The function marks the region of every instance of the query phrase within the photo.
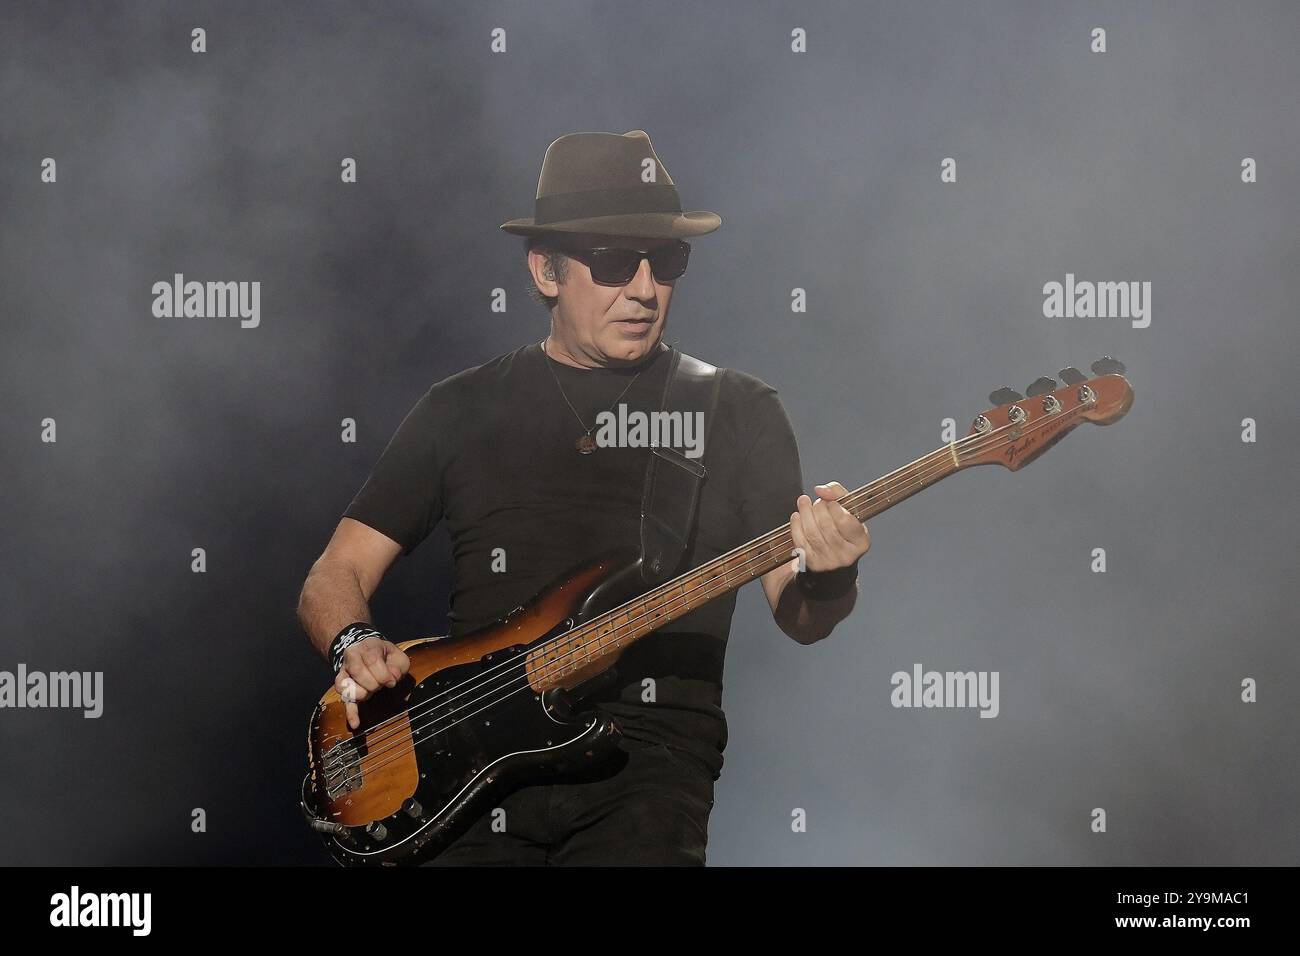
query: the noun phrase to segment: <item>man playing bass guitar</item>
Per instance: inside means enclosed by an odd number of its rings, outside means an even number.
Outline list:
[[[687,238],[715,231],[721,220],[711,212],[682,212],[675,186],[642,130],[624,133],[573,133],[555,140],[545,153],[533,217],[506,222],[503,230],[527,237],[530,292],[551,313],[548,336],[433,384],[408,413],[306,577],[298,616],[314,647],[334,665],[351,727],[358,725],[357,703],[396,685],[409,668],[408,656],[372,624],[368,601],[393,561],[422,542],[440,519],[449,525],[454,565],[450,636],[481,628],[527,600],[577,562],[608,548],[638,542],[642,490],[651,448],[631,438],[610,441],[608,424],[656,411],[675,358],[664,338],[671,297],[689,256]],[[708,820],[728,732],[721,704],[723,661],[735,604],[735,591],[699,606],[628,648],[588,700],[614,717],[623,731],[616,757],[590,773],[522,787],[506,796],[431,862],[435,864],[704,864]],[[815,487],[817,501],[804,494],[796,441],[777,391],[752,375],[721,368],[692,535],[677,571],[695,567],[789,520],[798,555],[760,578],[776,623],[791,638],[806,645],[825,638],[855,605],[858,561],[870,546],[866,527],[835,501],[847,492],[837,481]]]

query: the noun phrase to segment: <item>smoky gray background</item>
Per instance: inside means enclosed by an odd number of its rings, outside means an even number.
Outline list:
[[[1296,198],[1300,14],[1293,3],[601,3],[5,4],[0,17],[0,312],[3,318],[3,669],[104,671],[106,709],[98,721],[67,710],[0,710],[6,863],[326,863],[296,807],[309,711],[330,680],[293,617],[302,578],[406,411],[433,381],[546,335],[546,313],[526,298],[522,243],[497,226],[530,213],[544,148],[567,131],[646,129],[689,208],[718,211],[724,226],[699,240],[673,298],[667,337],[694,354],[777,386],[798,434],[806,487],[835,478],[854,488],[937,447],[947,416],[963,434],[992,391],[1112,353],[1126,363],[1137,403],[1116,426],[1080,429],[1025,471],[973,468],[872,521],[856,610],[824,643],[802,648],[778,631],[756,585],[742,592],[728,653],[724,702],[732,731],[710,829],[711,864],[1294,864],[1300,845],[1297,713]],[[388,574],[373,609],[395,640],[444,632],[450,549],[442,528]],[[1000,672],[1000,714],[892,708],[890,674],[924,668]],[[1080,280],[1152,282],[1151,327],[1116,319],[1044,319],[1042,286],[1072,271]],[[237,319],[153,318],[151,284],[186,279],[261,281],[261,327],[242,330]],[[341,158],[358,159],[359,183],[339,183]],[[808,313],[790,313],[791,288],[807,289]],[[358,420],[359,442],[339,442],[342,418]],[[38,180],[45,156],[58,160],[58,184]],[[1244,156],[1259,161],[1258,183],[1239,181]],[[194,26],[207,29],[208,53],[189,52]],[[1259,703],[1240,702],[1245,677],[1259,680]],[[1090,833],[1092,808],[1106,808],[1108,833]],[[789,51],[793,28],[808,30],[808,53]],[[207,549],[208,573],[190,572],[193,547]],[[1240,441],[1242,418],[1258,420],[1258,443]],[[940,183],[942,158],[957,159],[957,183]],[[507,30],[508,53],[489,52],[494,27]],[[57,444],[39,441],[44,417],[57,419]],[[1096,26],[1107,29],[1108,53],[1089,52]],[[489,311],[495,287],[508,290],[508,312]],[[1106,548],[1108,573],[1089,571],[1095,547]],[[191,833],[192,809],[207,811],[207,833]],[[807,833],[791,833],[792,809],[807,811]]]

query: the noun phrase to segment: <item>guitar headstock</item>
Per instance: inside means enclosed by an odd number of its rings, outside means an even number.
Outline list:
[[[1040,455],[1084,421],[1106,426],[1122,418],[1131,407],[1134,397],[1132,388],[1123,375],[1124,365],[1107,355],[1090,366],[1096,376],[1090,379],[1071,366],[1058,373],[1065,385],[1059,388],[1054,378],[1040,377],[1025,390],[1028,397],[1005,387],[988,396],[996,406],[977,416],[967,437],[956,443],[954,450],[962,467],[980,464],[1000,464],[1014,471]]]

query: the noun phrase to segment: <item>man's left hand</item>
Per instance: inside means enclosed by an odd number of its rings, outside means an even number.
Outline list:
[[[809,495],[800,495],[796,503],[798,510],[790,516],[791,532],[795,546],[803,551],[806,570],[815,572],[835,570],[853,565],[870,549],[870,536],[865,524],[859,521],[837,501],[849,492],[838,480],[813,487],[818,499],[815,503]],[[793,567],[798,570],[798,556],[795,556]]]

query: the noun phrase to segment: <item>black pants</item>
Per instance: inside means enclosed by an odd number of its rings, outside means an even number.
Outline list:
[[[426,866],[487,865],[704,865],[708,820],[713,804],[713,775],[696,757],[660,744],[624,738],[610,762],[578,779],[526,787],[511,793]]]

